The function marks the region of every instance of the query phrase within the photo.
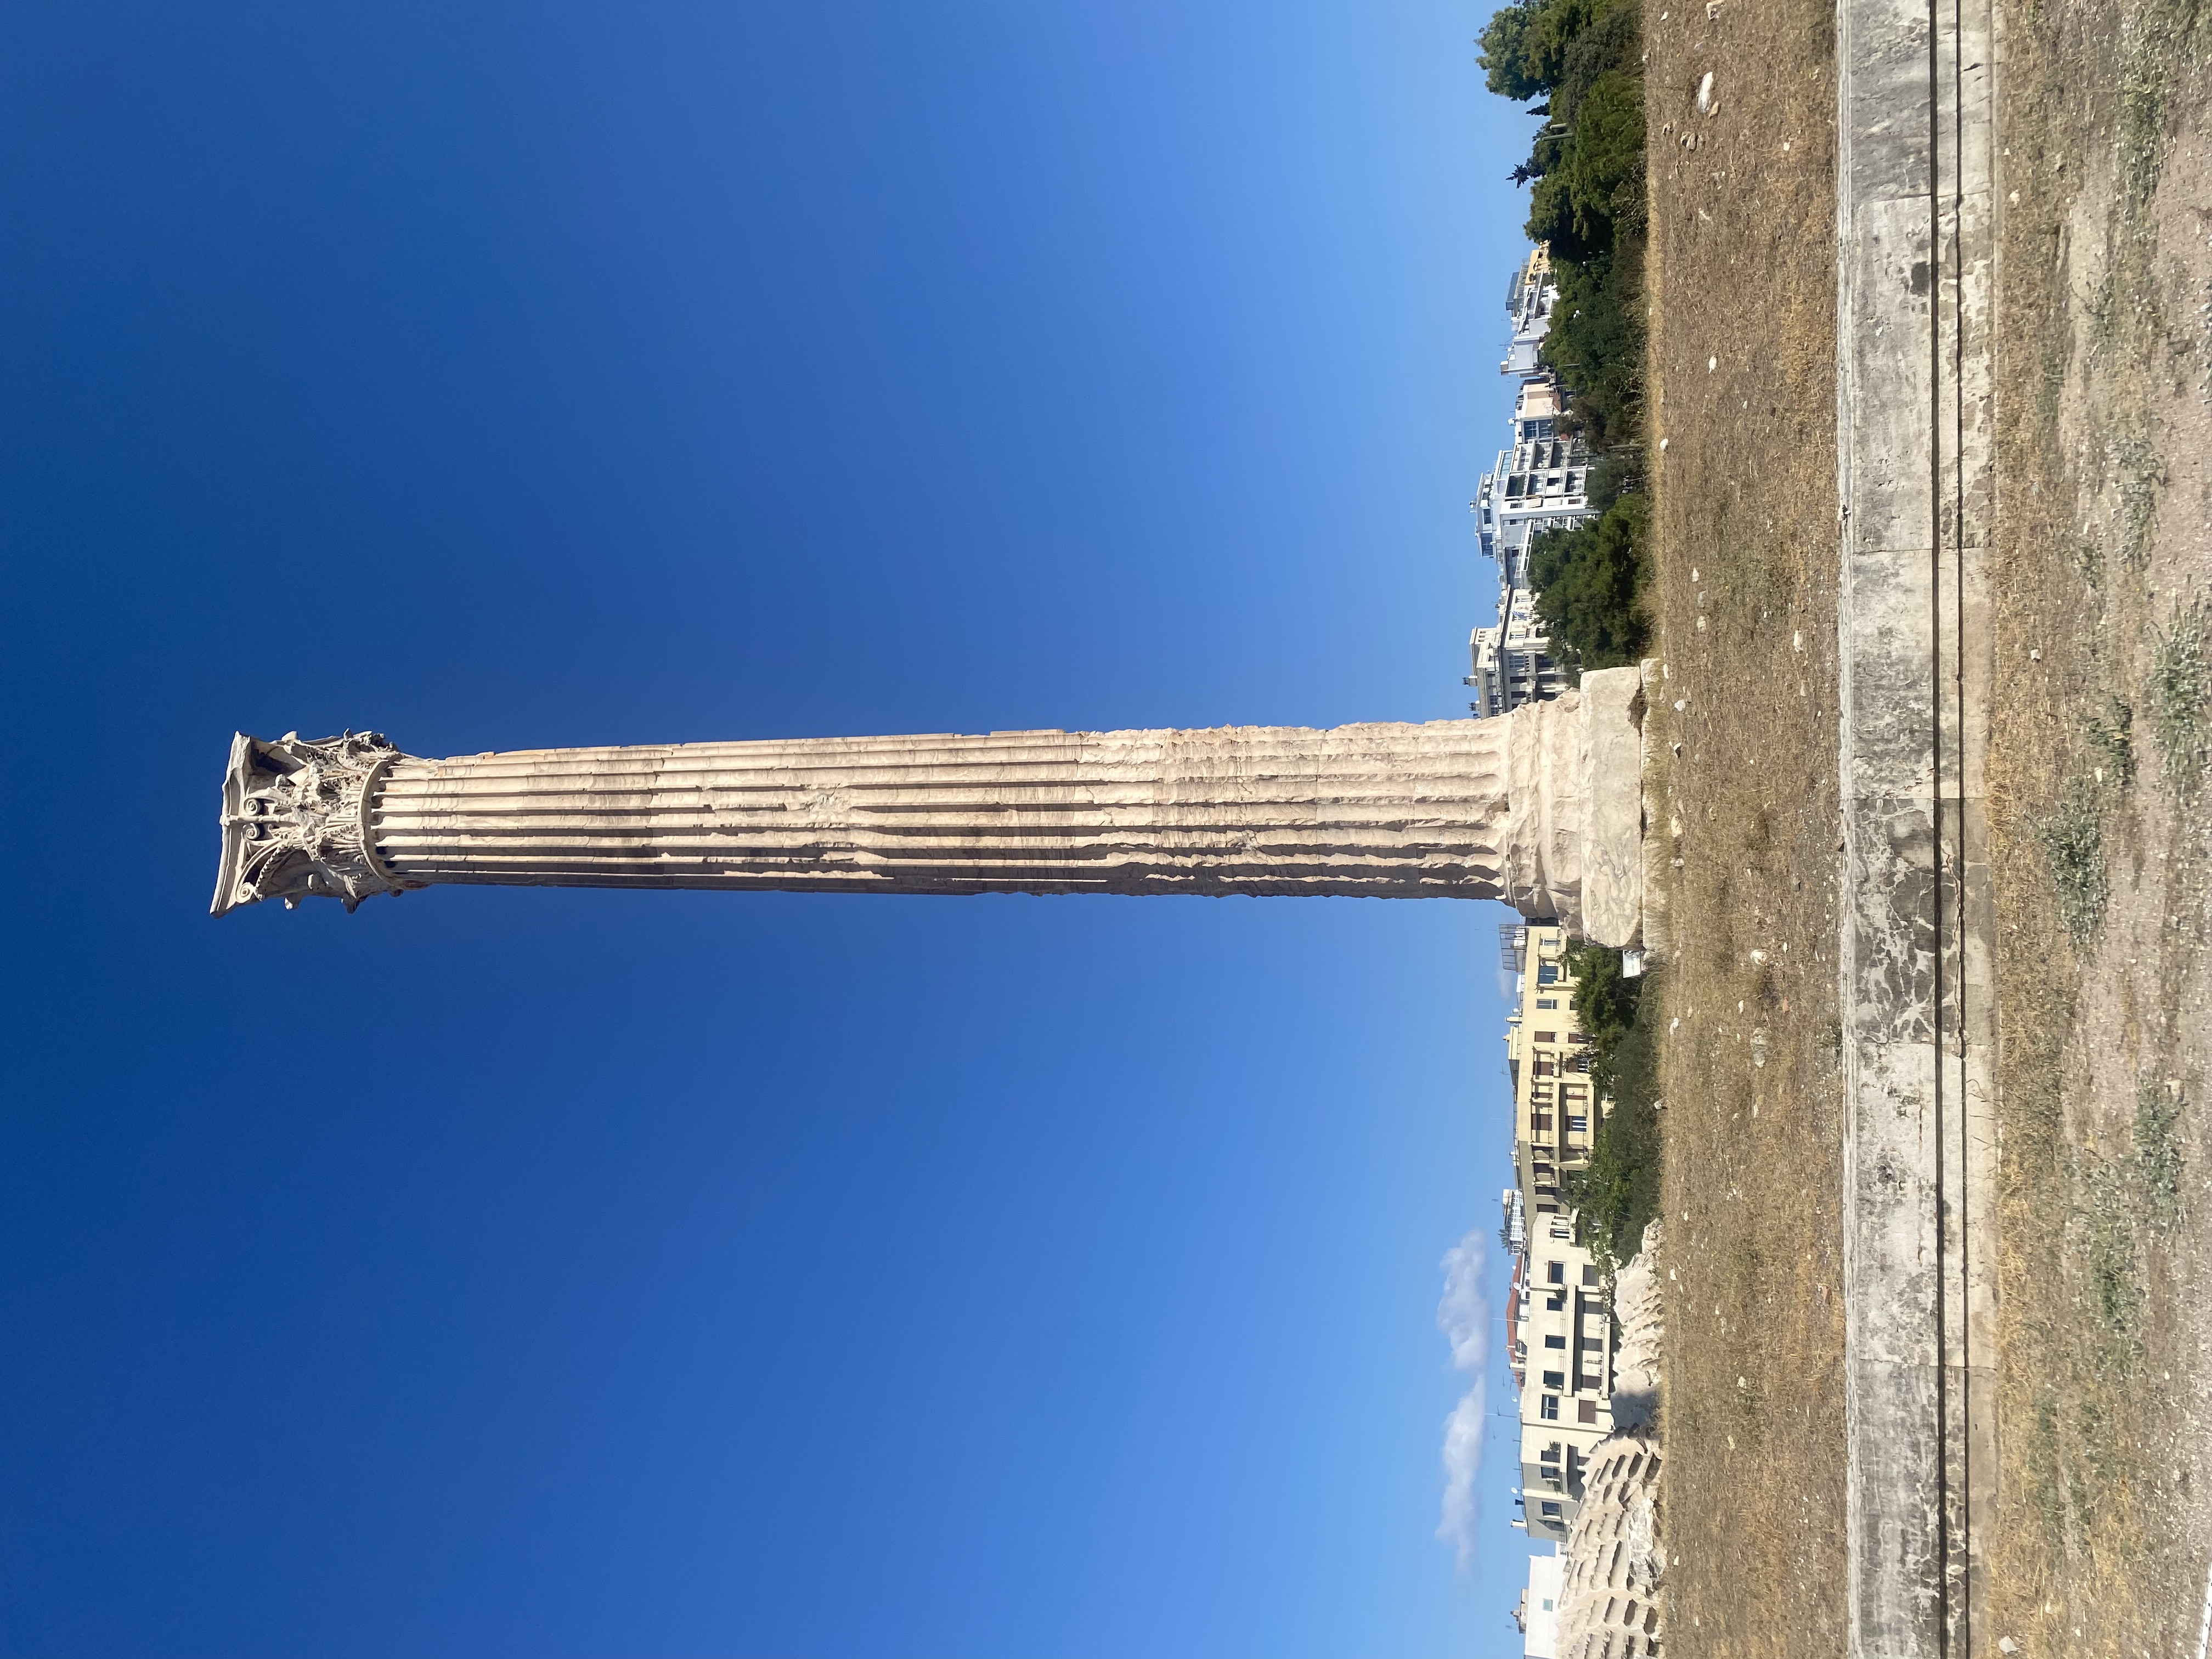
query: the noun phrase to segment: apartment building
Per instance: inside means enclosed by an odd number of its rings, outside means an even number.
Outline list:
[[[1471,671],[1464,682],[1477,693],[1469,707],[1479,717],[1503,714],[1526,702],[1555,698],[1566,686],[1565,676],[1551,659],[1547,633],[1534,611],[1528,566],[1530,544],[1540,531],[1568,527],[1595,515],[1589,500],[1590,457],[1579,437],[1565,430],[1562,392],[1536,357],[1557,298],[1547,249],[1534,249],[1509,289],[1509,313],[1515,331],[1500,372],[1517,380],[1510,447],[1500,452],[1470,505],[1475,516],[1480,550],[1499,565],[1500,594],[1496,624],[1474,629],[1470,639]]]
[[[1517,975],[1518,994],[1504,1039],[1514,1100],[1514,1152],[1517,1186],[1504,1194],[1504,1237],[1513,1254],[1513,1294],[1508,1306],[1508,1354],[1519,1395],[1523,1514],[1518,1522],[1532,1536],[1563,1540],[1581,1504],[1588,1462],[1597,1444],[1613,1431],[1613,1323],[1607,1285],[1590,1253],[1576,1243],[1573,1215],[1563,1188],[1565,1176],[1587,1164],[1601,1109],[1589,1079],[1589,1048],[1574,1006],[1574,984],[1565,960],[1568,934],[1557,925],[1525,924],[1501,930],[1505,965]]]
[[[1532,1230],[1563,1212],[1560,1179],[1567,1171],[1584,1166],[1602,1112],[1589,1081],[1590,1049],[1574,1005],[1574,986],[1565,959],[1570,935],[1559,925],[1531,923],[1506,929],[1508,964],[1517,961],[1521,987],[1517,1005],[1508,1018],[1505,1042],[1508,1073],[1513,1089],[1516,1175],[1528,1200]]]
[[[1547,246],[1535,246],[1509,282],[1506,308],[1514,330],[1506,356],[1500,364],[1500,374],[1508,376],[1525,376],[1538,373],[1537,350],[1547,330],[1558,295]]]
[[[1469,643],[1472,672],[1466,682],[1477,694],[1468,708],[1479,716],[1503,714],[1523,704],[1555,698],[1566,688],[1566,675],[1550,656],[1547,626],[1534,611],[1534,594],[1531,589],[1507,582],[1501,588],[1501,622],[1472,630]]]
[[[1516,1329],[1523,1355],[1519,1390],[1522,1521],[1530,1536],[1565,1541],[1584,1495],[1589,1464],[1600,1443],[1612,1433],[1613,1322],[1602,1277],[1587,1251],[1573,1243],[1571,1224],[1540,1226],[1529,1240],[1523,1280],[1527,1294]]]

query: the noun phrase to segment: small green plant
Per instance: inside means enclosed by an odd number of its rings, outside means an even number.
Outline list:
[[[2079,1401],[2076,1407],[2075,1422],[2080,1453],[2075,1468],[2092,1504],[2101,1504],[2110,1498],[2116,1483],[2124,1480],[2130,1468],[2120,1427],[2108,1400],[2093,1395]]]
[[[2085,791],[2077,791],[2072,799],[2043,820],[2037,833],[2051,869],[2061,919],[2077,949],[2086,951],[2103,914],[2107,895],[2107,882],[2100,818],[2094,799]]]
[[[2048,1546],[2061,1547],[2065,1537],[2069,1507],[2062,1474],[2063,1455],[2059,1440],[2059,1424],[2055,1407],[2047,1401],[2039,1401],[2035,1407],[2027,1461],[2032,1483],[2031,1502],[2043,1526]]]
[[[2148,559],[2159,489],[2166,481],[2166,471],[2149,441],[2137,433],[2121,438],[2114,447],[2113,458],[2120,471],[2118,490],[2121,526],[2121,555],[2129,568],[2140,569]]]
[[[2212,650],[2208,650],[2208,614],[2201,598],[2179,611],[2170,624],[2155,636],[2148,686],[2153,704],[2153,738],[2167,778],[2185,793],[2194,786],[2203,769],[2206,741],[2204,718],[2209,694],[2212,694]]]
[[[2111,345],[2117,331],[2118,309],[2114,275],[2108,269],[2098,279],[2082,301],[2094,353]]]
[[[2130,704],[2117,696],[2109,697],[2106,715],[2089,719],[2086,734],[2094,750],[2102,757],[2104,769],[2111,781],[2124,787],[2133,780],[2131,732],[2133,710]]]
[[[2101,545],[2093,536],[2085,534],[2076,538],[2074,549],[2075,563],[2084,580],[2094,586],[2101,581],[2103,574],[2103,552]]]
[[[2161,1231],[2170,1231],[2179,1220],[2183,1174],[2183,1157],[2177,1133],[2182,1103],[2172,1090],[2153,1081],[2139,1085],[2134,1133],[2136,1170],[2143,1190],[2144,1212],[2152,1226]]]
[[[2122,1172],[2114,1164],[2100,1164],[2093,1175],[2090,1206],[2085,1218],[2087,1277],[2094,1312],[2110,1334],[2132,1342],[2142,1300],[2137,1257]],[[2132,1358],[2131,1347],[2122,1358]]]
[[[2125,206],[2138,212],[2147,206],[2157,186],[2164,157],[2164,125],[2166,95],[2164,64],[2151,41],[2138,38],[2130,52],[2121,76],[2121,106],[2116,148]]]

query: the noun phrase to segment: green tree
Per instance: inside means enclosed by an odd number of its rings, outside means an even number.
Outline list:
[[[1584,942],[1568,946],[1561,964],[1574,984],[1573,1008],[1581,1029],[1591,1037],[1594,1048],[1610,1048],[1635,1021],[1642,981],[1625,975],[1622,951],[1618,949]]]
[[[1595,450],[1601,452],[1636,441],[1640,435],[1645,342],[1640,275],[1642,243],[1640,233],[1612,250],[1581,262],[1554,258],[1559,296],[1539,357],[1557,374],[1568,399],[1568,416]]]
[[[1586,26],[1568,42],[1562,56],[1558,81],[1548,100],[1550,118],[1569,127],[1577,124],[1581,106],[1595,80],[1609,71],[1619,71],[1640,79],[1641,65],[1640,10],[1638,6],[1613,0],[1594,12]]]
[[[1640,231],[1644,218],[1644,131],[1641,81],[1631,73],[1608,70],[1592,82],[1554,156],[1545,155],[1545,139],[1540,137],[1531,167],[1542,173],[1532,192],[1528,232],[1532,240],[1550,244],[1555,258],[1582,263],[1613,251],[1621,236]]]
[[[1530,0],[1522,0],[1522,3],[1502,8],[1493,15],[1480,40],[1479,64],[1486,71],[1486,86],[1494,94],[1523,104],[1540,97],[1547,90],[1531,57],[1531,28],[1537,6]]]
[[[1535,609],[1547,625],[1554,653],[1577,672],[1628,665],[1641,660],[1647,636],[1641,601],[1644,570],[1642,547],[1648,521],[1648,498],[1625,493],[1598,519],[1571,528],[1540,532],[1531,544],[1528,581],[1537,595]]]
[[[1486,83],[1492,92],[1522,103],[1547,96],[1565,80],[1571,50],[1598,18],[1611,9],[1628,7],[1631,0],[1521,0],[1496,12],[1480,38],[1478,61],[1486,71]]]

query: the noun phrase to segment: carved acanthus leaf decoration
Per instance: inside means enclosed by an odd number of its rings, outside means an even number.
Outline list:
[[[380,734],[347,732],[333,738],[304,741],[295,732],[270,743],[238,733],[224,789],[222,867],[211,910],[215,915],[266,899],[282,898],[289,908],[308,896],[337,897],[351,911],[364,897],[417,885],[394,876],[377,856],[368,811],[379,778],[400,753]]]

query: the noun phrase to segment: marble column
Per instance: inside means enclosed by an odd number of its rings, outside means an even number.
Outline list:
[[[1620,822],[1619,803],[1638,801],[1635,670],[1586,677],[1583,690],[1497,719],[1427,723],[1071,732],[1059,730],[522,750],[428,760],[404,754],[375,732],[319,740],[234,738],[226,785],[216,915],[267,898],[337,897],[351,908],[365,897],[443,884],[963,894],[996,892],[1504,898],[1530,916],[1556,916],[1606,942],[1632,942],[1640,900],[1640,821]]]

